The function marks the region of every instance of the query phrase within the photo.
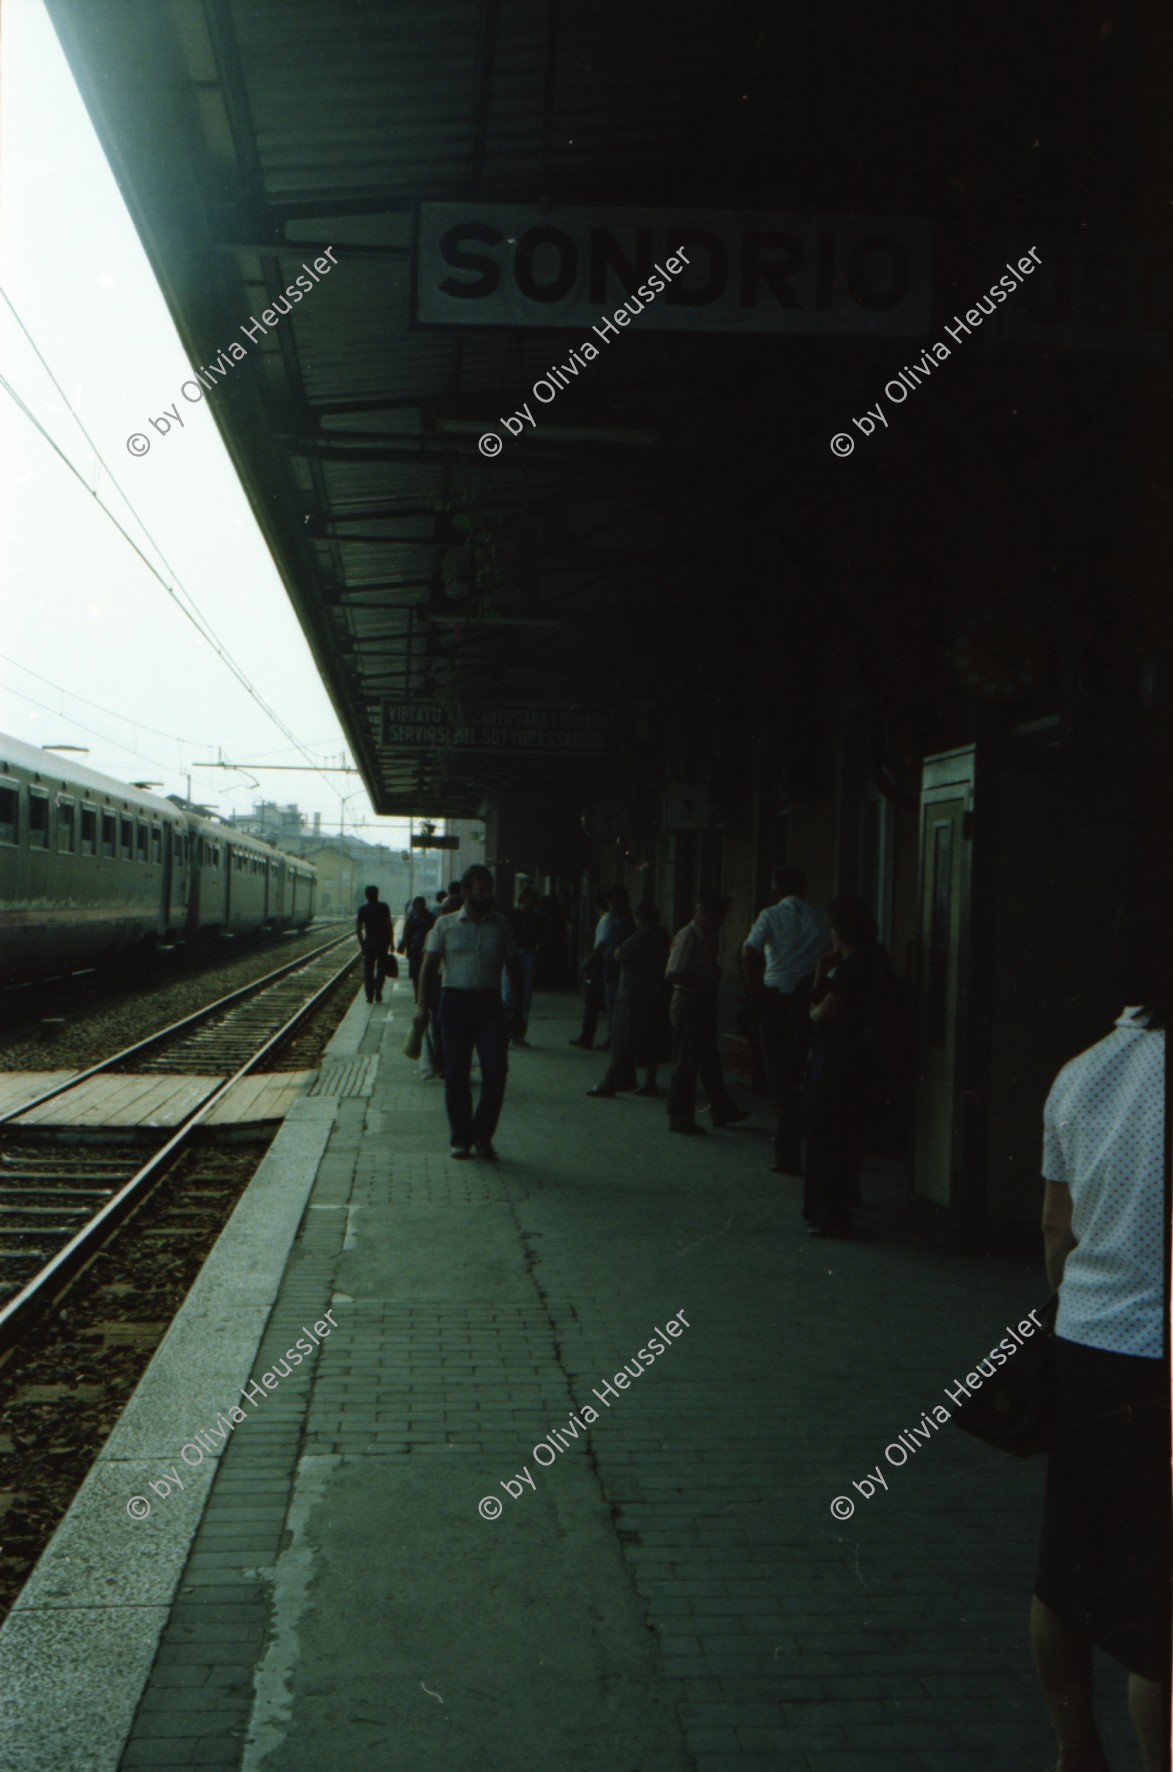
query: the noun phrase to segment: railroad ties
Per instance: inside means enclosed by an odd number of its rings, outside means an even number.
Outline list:
[[[287,1054],[306,1017],[330,996],[359,958],[349,937],[299,959],[81,1073],[6,1073],[0,1078],[0,1353],[15,1344],[28,1322],[54,1302],[121,1221],[163,1181],[178,1156],[204,1128],[253,1127],[278,1121],[319,1073],[309,1069],[261,1069],[292,1062]]]

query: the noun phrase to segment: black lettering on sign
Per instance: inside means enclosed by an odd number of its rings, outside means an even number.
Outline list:
[[[764,282],[780,306],[798,309],[802,302],[788,279],[802,266],[805,255],[803,242],[796,236],[778,231],[751,231],[745,236],[740,299],[743,307],[757,307],[759,284]]]
[[[654,265],[653,228],[641,226],[635,230],[635,244],[634,262],[626,253],[610,230],[602,227],[592,227],[589,231],[589,300],[601,303],[608,299],[608,272],[613,272],[624,294],[631,295],[646,278]]]
[[[726,286],[728,271],[728,255],[725,245],[716,235],[706,230],[687,228],[678,230],[675,243],[686,249],[689,267],[670,286],[665,297],[666,304],[680,306],[703,306],[713,302]],[[708,257],[702,282],[696,283],[693,251],[697,248]]]
[[[500,285],[500,268],[492,258],[462,251],[461,244],[464,240],[472,240],[495,246],[500,245],[504,237],[498,229],[485,224],[469,221],[445,230],[439,242],[441,256],[446,263],[460,270],[476,271],[480,273],[478,281],[472,282],[446,278],[438,286],[444,293],[454,297],[477,299],[492,294]]]
[[[561,300],[575,287],[578,267],[578,251],[574,239],[563,230],[550,226],[530,228],[516,244],[515,274],[518,287],[522,294],[535,301],[554,302]],[[553,248],[558,256],[558,267],[552,281],[538,282],[534,260],[543,246]],[[548,265],[549,255],[542,262]]]
[[[854,244],[849,255],[847,269],[847,288],[853,300],[868,310],[881,312],[897,307],[905,298],[909,290],[910,270],[909,254],[904,244],[890,237],[870,235]]]

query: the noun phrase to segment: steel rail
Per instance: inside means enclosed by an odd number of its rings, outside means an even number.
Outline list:
[[[11,1123],[36,1107],[76,1087],[83,1082],[191,1028],[220,1011],[307,965],[341,945],[345,937],[339,937],[275,970],[133,1044],[99,1063],[75,1073],[62,1082],[0,1114],[0,1126]]]
[[[0,1309],[0,1358],[10,1352],[30,1319],[50,1307],[76,1273],[90,1261],[121,1221],[138,1205],[164,1167],[229,1091],[267,1057],[339,982],[361,957],[356,951],[326,983],[293,1014],[233,1076],[215,1087],[140,1170],[133,1175],[39,1272]]]

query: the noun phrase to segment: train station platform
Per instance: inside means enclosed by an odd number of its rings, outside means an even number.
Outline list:
[[[931,1417],[960,1377],[1046,1294],[1040,1264],[947,1256],[904,1229],[899,1171],[869,1170],[858,1240],[824,1243],[804,1235],[795,1182],[771,1175],[768,1112],[694,1141],[668,1135],[663,1101],[586,1099],[607,1061],[569,1046],[577,1002],[538,996],[527,1050],[513,1055],[496,1165],[450,1159],[440,1082],[424,1082],[401,1054],[411,1003],[402,985],[379,1007],[356,1001],[333,1042],[337,1088],[296,1100],[259,1172],[0,1635],[0,1736],[10,1772],[220,1767],[259,1772],[690,1772],[1044,1772],[1055,1760],[1026,1634],[1044,1466],[991,1452]],[[1133,1764],[1120,1669],[1105,1663],[1106,1746]]]

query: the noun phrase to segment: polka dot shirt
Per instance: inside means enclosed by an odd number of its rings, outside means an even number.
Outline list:
[[[1044,1111],[1043,1175],[1047,1180],[1070,1187],[1073,1233],[1079,1244],[1066,1258],[1055,1333],[1065,1339],[1109,1351],[1154,1358],[1162,1357],[1164,1309],[1164,1195],[1165,1031],[1147,1031],[1136,1010],[1125,1010],[1111,1034],[1064,1066],[1052,1087]]]

